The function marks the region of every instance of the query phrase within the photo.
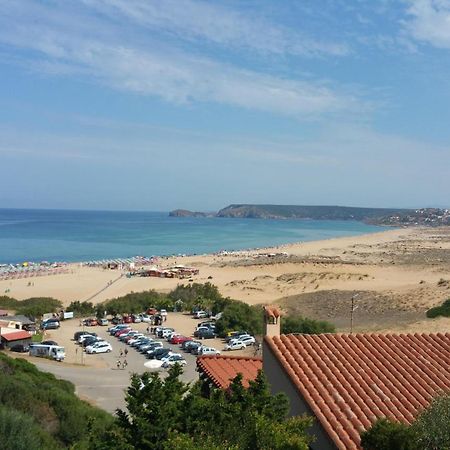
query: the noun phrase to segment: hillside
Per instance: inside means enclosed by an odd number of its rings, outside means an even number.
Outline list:
[[[13,359],[0,352],[0,431],[1,439],[0,448],[6,449],[41,450],[55,450],[69,448],[90,448],[89,439],[89,427],[93,434],[109,428],[113,422],[113,417],[81,400],[76,396],[74,387],[70,382],[56,379],[53,375],[40,371],[32,364],[22,359]]]
[[[404,214],[413,212],[412,210],[400,209],[347,207],[339,206],[312,206],[290,205],[262,205],[234,204],[228,206],[217,213],[217,217],[246,218],[281,219],[303,219],[326,220],[365,220],[394,215]]]

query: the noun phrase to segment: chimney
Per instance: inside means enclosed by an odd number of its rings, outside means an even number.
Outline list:
[[[269,337],[279,336],[281,331],[281,312],[277,307],[273,306],[264,306],[264,337],[268,336]]]

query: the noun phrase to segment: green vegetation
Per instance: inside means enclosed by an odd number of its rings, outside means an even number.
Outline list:
[[[70,448],[77,449],[87,449],[91,447],[88,438],[89,431],[95,434],[113,425],[113,418],[108,414],[78,399],[74,393],[74,386],[69,382],[56,379],[53,375],[39,371],[35,366],[22,359],[12,359],[0,352],[0,448],[29,450]]]
[[[216,331],[220,336],[224,337],[228,331],[247,331],[252,335],[262,334],[263,320],[263,310],[261,306],[251,306],[245,303],[238,301],[232,301],[223,309],[221,318],[216,321]]]
[[[434,307],[430,309],[426,312],[426,316],[429,318],[433,318],[441,316],[446,317],[450,317],[450,299],[446,300],[446,302],[445,300],[441,306]]]
[[[150,307],[154,307],[158,309],[164,308],[168,310],[173,310],[173,301],[165,295],[152,290],[137,293],[130,293],[124,296],[108,300],[98,305],[97,306],[97,312],[101,317],[105,311],[109,314],[116,315],[114,314],[131,313],[139,313],[144,311]]]
[[[450,393],[437,397],[432,401],[429,407],[424,410],[410,426],[405,425],[393,422],[387,419],[380,419],[368,430],[361,435],[361,443],[364,450],[450,450]]]
[[[229,450],[283,450],[287,449],[306,450],[311,439],[305,432],[313,424],[310,418],[303,417],[287,418],[288,404],[286,396],[281,394],[272,396],[265,378],[261,372],[248,389],[243,387],[241,375],[235,378],[227,391],[214,389],[210,393],[200,381],[191,388],[180,380],[181,368],[176,365],[170,369],[167,377],[163,380],[156,374],[133,375],[126,397],[127,411],[117,411],[116,428],[100,435],[91,448],[95,450],[128,449],[153,450],[198,449]]]
[[[281,330],[282,334],[299,333],[309,334],[330,333],[334,333],[335,329],[334,325],[328,322],[324,321],[319,321],[307,318],[300,316],[287,316],[282,319],[281,324]]]
[[[78,301],[74,301],[70,303],[71,304],[67,307],[67,311],[74,312],[74,315],[78,317],[82,317],[91,315],[95,313],[96,309],[92,302],[84,301],[82,302]]]
[[[31,337],[31,341],[34,343],[37,343],[42,342],[43,338],[43,334],[41,332],[37,332],[37,333],[32,335]]]
[[[62,303],[58,300],[48,297],[37,297],[21,300],[20,301],[10,297],[2,296],[0,299],[0,308],[14,310],[18,314],[22,314],[31,317],[41,317],[43,314],[56,312],[62,308]]]

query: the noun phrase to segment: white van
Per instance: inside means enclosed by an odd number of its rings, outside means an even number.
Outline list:
[[[64,347],[54,345],[32,344],[29,351],[30,356],[45,357],[49,357],[57,361],[63,361],[65,357],[65,351]]]

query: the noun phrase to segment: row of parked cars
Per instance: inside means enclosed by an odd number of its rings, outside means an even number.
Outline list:
[[[100,337],[98,337],[96,333],[92,332],[83,331],[79,331],[74,334],[74,341],[78,344],[89,354],[107,353],[112,352],[113,349],[110,343],[106,341]]]

